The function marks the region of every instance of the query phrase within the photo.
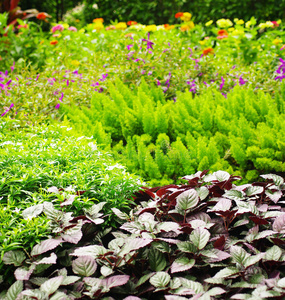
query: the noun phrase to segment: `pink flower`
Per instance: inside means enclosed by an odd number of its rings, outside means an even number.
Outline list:
[[[51,31],[54,33],[56,31],[63,31],[64,30],[64,26],[61,24],[59,24],[57,25],[53,27],[52,27]]]
[[[76,32],[77,30],[77,28],[73,26],[70,26],[68,29],[68,30]]]

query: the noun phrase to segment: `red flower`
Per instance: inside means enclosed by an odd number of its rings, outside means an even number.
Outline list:
[[[274,24],[274,27],[279,27],[279,25],[276,21],[272,21],[270,22]]]
[[[37,15],[37,19],[41,20],[45,20],[48,16],[48,14],[44,12],[39,13]]]
[[[183,16],[183,12],[179,12],[175,14],[175,18],[179,18]]]
[[[135,21],[128,21],[127,24],[128,26],[135,25],[138,23]]]
[[[51,45],[55,45],[59,42],[57,40],[53,40],[50,42]]]

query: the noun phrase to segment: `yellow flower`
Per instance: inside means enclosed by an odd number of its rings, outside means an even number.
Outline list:
[[[157,30],[157,26],[155,25],[147,25],[144,29],[144,30],[149,31],[156,31]]]
[[[186,22],[191,20],[192,15],[190,15],[192,14],[188,12],[184,12],[182,16],[179,18],[183,21],[187,21]]]
[[[208,21],[206,24],[205,22],[205,26],[207,26],[207,27],[211,25],[213,22],[213,20]]]
[[[240,25],[244,24],[244,21],[241,19],[237,21],[236,24]]]
[[[242,30],[237,30],[237,29],[233,31],[232,32],[231,34],[235,36],[242,35],[244,34],[244,31]]]
[[[250,28],[251,24],[252,25],[251,21],[247,21],[249,22],[246,22],[245,26],[246,28]]]
[[[220,19],[216,22],[217,24],[220,28],[225,28],[230,27],[234,24],[228,19]]]
[[[259,24],[259,28],[263,29],[266,28],[270,28],[274,27],[274,24],[270,21],[265,22],[267,23],[261,23]]]
[[[77,66],[81,64],[80,63],[78,60],[72,60],[71,63],[73,66]]]
[[[280,18],[277,22],[279,24],[283,23],[282,22]]]
[[[81,21],[78,19],[76,19],[75,22],[77,22],[77,23]]]
[[[185,23],[181,25],[180,30],[183,31],[187,31],[195,27],[194,23],[193,22],[192,20],[191,22]]]
[[[281,42],[282,44],[282,40],[277,38],[275,39],[274,39],[272,43],[276,45],[280,44]]]
[[[206,40],[203,40],[199,41],[200,46],[201,45],[204,45],[206,42]]]
[[[227,29],[229,30],[227,31],[231,32],[235,30],[235,28],[233,27],[231,27]]]
[[[115,25],[115,27],[116,29],[123,30],[127,28],[127,24],[124,22],[119,22],[119,23]]]
[[[78,31],[80,33],[84,33],[85,31],[85,29],[83,28]]]
[[[44,42],[44,41],[43,39],[40,43],[41,46]]]
[[[98,30],[99,32],[99,30],[104,29],[104,27],[103,23],[99,22],[95,22],[95,24],[94,22],[92,27],[94,30]]]

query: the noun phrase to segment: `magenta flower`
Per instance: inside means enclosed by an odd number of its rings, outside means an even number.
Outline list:
[[[150,32],[148,32],[148,39],[146,40],[147,39],[143,39],[141,40],[147,42],[147,51],[149,49],[153,49],[152,45],[154,45],[154,43],[153,42],[149,40],[150,34]]]
[[[53,33],[57,31],[63,31],[64,30],[64,26],[61,24],[59,24],[53,27],[51,28],[53,29],[51,29]]]
[[[58,103],[55,107],[55,109],[59,109],[60,108],[60,104]]]
[[[62,91],[60,98],[59,99],[62,103],[62,101],[64,94]]]
[[[77,28],[73,26],[71,26],[67,29],[71,31],[77,32]]]
[[[220,91],[221,91],[224,85],[225,81],[223,77],[221,77],[221,81],[222,81],[220,85]]]
[[[133,46],[132,44],[131,44],[126,46],[128,50],[129,52],[130,50]]]
[[[9,108],[8,108],[4,111],[5,112],[1,114],[1,117],[5,116],[14,106],[14,104],[12,103]]]

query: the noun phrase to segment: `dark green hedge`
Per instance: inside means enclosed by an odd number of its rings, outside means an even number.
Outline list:
[[[253,15],[260,21],[281,19],[285,17],[285,0],[197,0],[193,1],[181,0],[146,0],[142,1],[130,0],[82,0],[85,4],[84,17],[86,22],[90,22],[97,17],[103,17],[106,23],[117,20],[122,21],[135,20],[144,24],[154,24],[175,23],[174,14],[179,11],[192,13],[195,22],[205,22],[211,19],[216,20],[223,18],[228,18],[230,19],[239,18],[247,20]],[[53,0],[49,1],[27,0],[21,0],[20,5],[23,9],[36,8],[41,11],[45,11],[54,16],[60,18],[62,14],[82,1],[68,0]]]

